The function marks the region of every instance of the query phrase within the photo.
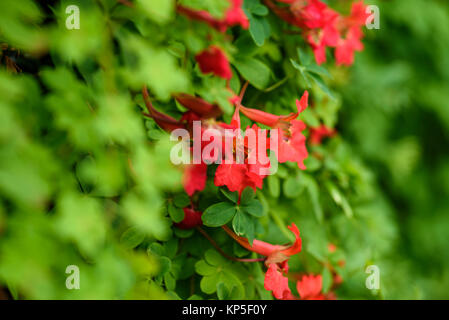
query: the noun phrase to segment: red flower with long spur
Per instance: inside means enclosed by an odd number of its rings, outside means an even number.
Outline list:
[[[313,50],[316,62],[320,64],[326,61],[326,47],[335,47],[335,56],[337,65],[351,65],[354,61],[354,52],[363,50],[363,45],[361,41],[363,37],[362,27],[365,23],[369,15],[366,11],[366,7],[362,1],[353,3],[350,15],[346,17],[342,16],[330,8],[324,3],[319,0],[278,0],[278,2],[288,3],[290,7],[280,7],[276,5],[270,0],[265,0],[266,5],[283,20],[302,29],[304,37]]]
[[[295,235],[295,242],[289,246],[281,245],[274,245],[255,239],[251,245],[247,239],[236,235],[235,233],[225,226],[223,228],[228,234],[242,246],[248,250],[267,257],[265,264],[268,266],[265,276],[264,286],[267,291],[272,291],[274,296],[278,299],[292,299],[293,297],[288,286],[288,278],[285,276],[288,271],[288,261],[289,257],[300,252],[302,248],[302,239],[301,241],[299,230],[293,222],[292,225],[288,227]]]
[[[222,111],[216,104],[212,104],[198,97],[183,93],[175,95],[175,99],[183,106],[198,115],[202,119],[215,118],[222,115]]]
[[[239,111],[241,106],[238,103],[236,109],[232,118],[230,128],[234,129],[233,142],[232,150],[225,150],[225,159],[217,168],[215,173],[214,184],[217,186],[225,186],[232,192],[236,191],[240,194],[246,187],[251,187],[254,191],[258,188],[262,188],[264,175],[261,175],[258,170],[262,165],[259,162],[251,163],[248,157],[248,150],[245,146],[245,137],[241,136],[240,131],[240,118]],[[257,126],[252,128],[254,129],[259,128]],[[233,163],[227,163],[228,161]]]
[[[337,65],[352,65],[354,61],[354,51],[362,51],[364,47],[361,41],[364,35],[361,29],[370,15],[366,11],[366,7],[362,1],[352,3],[351,12],[349,16],[341,18],[338,23],[338,27],[343,37],[340,38],[336,46],[335,55]]]
[[[249,21],[244,12],[242,8],[242,0],[229,0],[230,6],[226,11],[224,17],[221,19],[214,18],[209,12],[202,10],[197,10],[193,9],[180,5],[177,6],[177,11],[193,20],[202,21],[208,24],[212,27],[222,32],[226,31],[228,27],[232,27],[238,25],[245,29],[249,28]]]
[[[286,115],[277,116],[263,111],[242,106],[240,108],[242,113],[252,120],[263,124],[275,129],[278,129],[278,144],[277,149],[270,145],[273,151],[277,152],[278,162],[283,163],[287,161],[297,162],[300,169],[305,169],[303,162],[306,157],[307,159],[308,153],[305,144],[306,139],[302,132],[306,127],[304,123],[299,120],[295,120],[301,112],[307,108],[308,104],[308,91],[305,91],[301,99],[296,101],[297,108],[297,112]]]

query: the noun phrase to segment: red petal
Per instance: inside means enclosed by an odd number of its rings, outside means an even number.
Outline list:
[[[189,229],[193,228],[197,226],[201,226],[202,225],[202,221],[201,216],[202,216],[202,212],[196,211],[192,209],[188,208],[183,208],[184,214],[184,218],[182,222],[175,224],[175,226],[181,229]]]
[[[300,237],[300,233],[298,228],[295,223],[291,223],[293,224],[290,226],[288,226],[288,229],[294,233],[296,239],[295,240],[295,241],[289,248],[282,251],[280,252],[288,256],[291,256],[300,252],[302,248],[302,240]]]
[[[304,275],[301,280],[297,282],[297,290],[301,298],[301,299],[314,300],[321,300],[325,298],[321,295],[322,285],[322,276],[318,275],[314,276],[312,273],[311,275]]]
[[[315,128],[311,128],[311,130],[309,140],[312,145],[316,145],[321,144],[322,139],[327,137],[331,137],[335,135],[336,131],[333,129],[329,128],[324,125]]]
[[[216,105],[210,103],[198,97],[183,93],[181,93],[175,97],[178,102],[185,107],[194,112],[200,116],[206,118],[215,118],[222,114],[220,108]]]
[[[217,186],[227,186],[230,191],[232,192],[239,191],[243,190],[247,169],[246,164],[229,164],[221,163],[217,168],[215,173],[214,184]]]
[[[288,279],[278,270],[278,266],[273,263],[269,267],[265,275],[264,288],[269,291],[272,291],[274,296],[278,299],[283,299],[287,298],[291,296],[291,292],[288,286]]]
[[[205,187],[206,182],[207,178],[207,165],[203,163],[199,164],[193,164],[186,166],[184,173],[183,182],[184,188],[187,194],[191,196],[197,191],[202,191]]]
[[[278,150],[274,150],[277,154],[277,158],[280,163],[283,163],[289,161],[293,162],[297,162],[300,169],[305,169],[303,161],[307,158],[308,154],[305,143],[306,139],[302,132],[306,127],[302,121],[298,120],[292,120],[291,123],[290,133],[291,135],[290,137],[285,134],[283,130],[279,130],[278,137]]]
[[[296,100],[297,110],[298,110],[298,114],[302,112],[307,108],[308,104],[308,100],[309,94],[307,90],[305,90],[303,94],[303,95],[300,100]]]
[[[219,48],[215,46],[210,46],[209,48],[201,52],[195,57],[199,65],[200,69],[204,74],[211,73],[222,78],[227,79],[232,79],[232,72],[228,61],[223,51]]]

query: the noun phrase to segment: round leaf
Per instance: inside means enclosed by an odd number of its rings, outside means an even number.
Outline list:
[[[232,203],[226,202],[221,202],[211,206],[205,210],[202,216],[202,220],[205,225],[211,227],[218,227],[223,225],[227,223],[235,216],[236,209]]]

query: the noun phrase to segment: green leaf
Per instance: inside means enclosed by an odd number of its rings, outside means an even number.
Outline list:
[[[145,234],[140,231],[137,228],[133,227],[128,229],[124,232],[120,238],[120,242],[125,245],[126,248],[132,249],[136,247],[140,244],[142,243],[145,238]]]
[[[275,175],[270,175],[267,180],[268,182],[268,186],[271,196],[275,198],[278,198],[280,193],[280,183],[279,178]]]
[[[174,7],[175,0],[136,0],[136,4],[139,10],[145,13],[151,19],[156,22],[160,24],[164,24],[168,22],[174,15]]]
[[[229,290],[228,290],[223,282],[219,282],[218,284],[217,282],[217,295],[220,300],[229,300]]]
[[[150,253],[156,255],[161,256],[165,255],[165,247],[161,245],[161,244],[157,242],[154,242],[150,244],[147,250]]]
[[[183,193],[181,193],[174,196],[173,201],[174,205],[178,207],[178,208],[182,208],[187,207],[190,203],[190,199],[187,194]]]
[[[172,220],[177,223],[181,222],[184,218],[184,213],[183,209],[177,207],[170,201],[168,204],[168,212]]]
[[[297,51],[298,58],[301,64],[305,66],[309,66],[312,62],[312,57],[310,54],[299,47],[298,46]]]
[[[192,236],[194,232],[194,229],[184,229],[176,228],[175,226],[174,231],[175,235],[180,238],[188,238]]]
[[[312,72],[313,73],[331,78],[332,78],[332,76],[328,71],[327,69],[321,66],[315,65],[317,64],[314,64],[307,66],[306,69],[308,72]]]
[[[214,249],[210,249],[206,251],[204,255],[206,262],[207,262],[211,265],[215,266],[219,266],[227,263],[227,260],[215,250]]]
[[[320,77],[312,74],[309,74],[310,76],[321,90],[329,96],[330,98],[335,99],[335,96]]]
[[[175,257],[178,250],[178,239],[174,237],[169,240],[170,241],[165,242],[164,246],[165,250],[165,255],[170,258],[172,259]]]
[[[326,182],[326,186],[331,196],[337,205],[341,207],[343,211],[348,218],[352,218],[353,214],[352,208],[346,198],[334,184],[330,182]]]
[[[302,66],[292,59],[290,59],[290,61],[294,68],[300,71],[300,73],[305,82],[307,88],[309,88],[311,87],[311,83],[310,82],[308,73],[306,71],[306,67]]]
[[[264,18],[255,17],[253,16],[250,20],[250,24],[249,31],[251,36],[256,44],[256,45],[261,46],[264,44],[265,40],[269,38],[271,32],[270,27],[266,19]]]
[[[261,90],[265,88],[268,84],[270,80],[271,71],[266,64],[254,58],[242,57],[243,58],[236,59],[233,64],[237,69],[242,76],[244,78],[250,82],[256,88]]]
[[[202,220],[205,225],[211,227],[218,227],[223,225],[229,222],[234,216],[236,212],[234,205],[228,202],[220,202],[209,207],[205,210],[202,216]]]
[[[251,12],[256,15],[262,16],[266,16],[269,12],[268,8],[266,6],[259,4],[257,5],[256,5],[251,8]]]
[[[171,266],[172,264],[170,259],[164,256],[160,257],[159,258],[159,262],[160,266],[159,273],[160,275],[164,275],[170,271],[171,270]]]
[[[332,275],[328,268],[324,268],[322,272],[322,291],[323,293],[327,293],[329,290],[332,284]]]
[[[254,190],[250,187],[246,187],[242,192],[240,200],[240,204],[244,205],[248,203],[254,199],[255,195],[255,194]]]
[[[255,217],[262,217],[264,214],[264,210],[262,205],[261,202],[255,199],[252,200],[241,206],[241,209],[245,212],[246,212]]]
[[[176,286],[176,281],[174,277],[172,276],[170,272],[168,272],[164,274],[164,280],[165,286],[167,290],[171,291],[175,290]]]
[[[315,215],[317,219],[320,224],[323,220],[323,211],[320,203],[319,196],[319,189],[318,185],[313,178],[304,175],[305,182],[307,186],[307,189],[309,193]]]
[[[203,260],[199,260],[195,265],[195,269],[198,274],[205,276],[214,274],[216,270],[216,268],[210,265]]]
[[[284,181],[283,188],[284,195],[288,198],[292,198],[291,199],[295,198],[301,194],[304,189],[304,184],[299,181],[297,177],[289,177]]]
[[[221,191],[226,197],[227,198],[234,203],[237,203],[238,201],[238,196],[239,198],[238,192],[231,192],[225,188],[222,188]]]
[[[254,238],[254,225],[252,221],[246,213],[240,210],[238,210],[232,222],[233,228],[236,234],[240,236],[244,236],[248,238],[248,239],[251,244]]]

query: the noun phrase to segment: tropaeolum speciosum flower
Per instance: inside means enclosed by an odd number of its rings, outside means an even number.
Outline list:
[[[148,92],[144,88],[143,95],[148,111],[145,115],[152,117],[159,126],[169,132],[178,128],[192,130],[192,122],[196,120],[207,119],[202,121],[199,136],[202,137],[204,131],[211,128],[220,131],[231,129],[238,133],[233,138],[233,149],[224,151],[221,155],[213,153],[208,157],[201,159],[201,162],[187,165],[184,174],[183,183],[185,190],[189,196],[204,189],[207,178],[207,165],[216,161],[220,155],[222,159],[215,172],[214,182],[215,186],[225,186],[232,192],[236,191],[240,194],[246,187],[250,187],[255,191],[263,187],[263,181],[267,174],[259,169],[263,167],[268,170],[271,162],[264,163],[256,157],[254,162],[248,160],[257,153],[266,156],[269,149],[276,151],[277,160],[281,163],[288,161],[296,162],[301,169],[305,169],[303,162],[308,155],[305,143],[306,139],[302,132],[306,127],[302,121],[296,119],[301,112],[308,106],[308,94],[306,90],[301,99],[296,102],[298,111],[285,116],[278,116],[259,110],[245,107],[240,103],[241,99],[232,98],[236,106],[230,125],[214,119],[221,114],[218,107],[199,98],[185,94],[180,94],[175,97],[188,111],[184,113],[179,121],[156,110],[149,99]],[[262,145],[257,142],[262,138],[266,140],[265,149],[258,152],[250,148],[247,137],[238,136],[241,128],[240,121],[240,111],[253,121],[272,127],[278,134],[277,148],[273,148],[266,136],[267,130],[262,130],[255,124],[251,127],[256,133],[256,146]],[[201,142],[201,153],[208,145],[215,144],[225,145],[223,133],[223,140],[219,141]],[[238,149],[242,149],[243,159],[237,162]],[[231,157],[235,160],[231,164],[224,160]]]
[[[225,32],[227,28],[239,25],[244,29],[248,29],[249,25],[249,21],[244,12],[242,8],[243,0],[229,0],[229,6],[225,13],[223,18],[219,19],[212,16],[209,12],[201,10],[196,10],[185,6],[179,5],[177,7],[177,11],[182,14],[193,20],[201,21],[218,30],[221,32]]]
[[[288,285],[288,279],[286,275],[288,272],[288,261],[289,257],[300,252],[302,248],[302,241],[300,237],[300,233],[298,228],[293,222],[292,225],[287,227],[295,234],[295,239],[294,243],[288,246],[284,245],[275,245],[255,239],[251,245],[246,238],[238,236],[231,230],[225,226],[223,228],[228,234],[242,246],[248,250],[264,256],[266,257],[265,264],[268,268],[265,277],[264,286],[266,290],[271,291],[277,299],[290,299],[293,297]]]
[[[305,169],[303,161],[307,158],[308,154],[305,143],[306,138],[301,132],[306,129],[306,125],[300,120],[296,120],[299,114],[307,108],[308,104],[308,91],[305,91],[300,100],[296,100],[297,112],[286,115],[277,116],[257,109],[248,108],[241,106],[241,112],[250,119],[278,130],[278,143],[277,158],[280,163],[284,163],[288,161],[297,162],[299,169]]]
[[[369,16],[362,1],[356,2],[352,4],[351,12],[349,16],[343,16],[330,8],[323,2],[319,0],[264,0],[265,4],[277,15],[288,23],[297,27],[301,28],[304,37],[313,50],[316,62],[320,64],[326,61],[326,47],[331,47],[335,48],[335,57],[337,65],[351,65],[354,61],[354,52],[363,50],[363,45],[361,41],[364,35],[362,29]],[[275,2],[286,4],[288,6],[280,6]]]
[[[250,127],[256,131],[256,149],[259,148],[258,140],[263,138],[267,142],[267,130],[259,130],[258,122],[271,127],[277,134],[278,148],[274,150],[280,163],[288,161],[296,162],[301,169],[305,169],[303,162],[308,155],[305,143],[306,139],[302,132],[306,127],[302,121],[297,119],[298,115],[308,107],[308,94],[306,90],[301,98],[296,101],[297,112],[279,116],[255,109],[245,107],[240,103],[246,85],[238,98],[233,97],[232,100],[235,105],[235,111],[229,124],[215,120],[221,113],[219,107],[209,103],[197,97],[185,94],[174,95],[176,100],[189,110],[178,120],[163,114],[155,109],[150,100],[146,88],[143,89],[143,95],[148,111],[145,115],[153,118],[160,127],[169,132],[178,128],[183,128],[189,131],[194,130],[192,123],[196,120],[201,120],[200,137],[206,129],[211,128],[216,130],[233,129],[232,148],[224,150],[223,154],[211,153],[207,159],[202,158],[200,163],[186,165],[184,172],[183,183],[186,193],[190,196],[204,189],[207,178],[207,166],[219,157],[223,160],[230,157],[236,160],[240,150],[243,157],[242,161],[229,163],[223,161],[218,164],[213,181],[216,186],[226,186],[229,191],[241,193],[247,186],[253,189],[262,188],[265,175],[261,173],[260,168],[270,169],[270,162],[262,163],[256,158],[255,162],[248,161],[255,155],[256,151],[248,142],[248,137],[241,134],[240,111],[255,123]],[[293,299],[286,275],[288,271],[288,261],[289,257],[301,251],[301,239],[297,226],[293,224],[288,227],[295,235],[295,242],[291,245],[274,245],[255,239],[252,244],[245,238],[239,236],[224,225],[224,230],[246,249],[264,256],[265,263],[267,267],[264,285],[266,290],[272,291],[274,296],[279,299]],[[191,228],[201,226],[201,212],[197,211],[192,206],[184,210],[185,217],[177,226],[181,228]],[[212,140],[207,143],[201,142],[201,151],[210,144],[219,144],[224,145],[224,141],[218,141]],[[262,153],[266,156],[268,151],[274,147],[271,143],[266,143]]]

